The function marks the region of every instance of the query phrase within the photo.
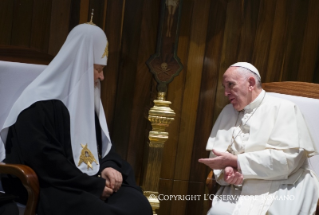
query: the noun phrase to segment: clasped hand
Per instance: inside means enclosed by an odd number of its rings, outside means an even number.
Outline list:
[[[239,185],[243,183],[243,175],[238,171],[232,167],[226,167],[224,170],[224,181],[230,184],[232,184]]]
[[[113,192],[117,192],[120,188],[123,180],[122,175],[121,173],[114,169],[110,167],[106,168],[101,172],[101,177],[106,180],[106,183],[103,192],[101,196],[101,199],[104,200],[110,196]]]
[[[224,171],[224,181],[230,184],[234,184],[239,185],[237,184],[242,184],[243,180],[243,175],[239,172],[237,170],[237,156],[234,155],[229,153],[216,151],[217,150],[212,150],[212,152],[217,156],[213,158],[202,158],[198,160],[199,162],[204,164],[211,168],[212,170],[215,169],[223,169]]]

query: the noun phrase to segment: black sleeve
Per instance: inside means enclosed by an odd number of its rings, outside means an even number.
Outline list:
[[[117,170],[117,171],[122,172],[122,169],[123,161],[120,156],[116,153],[113,144],[109,152],[104,158],[100,159],[100,174],[105,168],[110,167]],[[98,148],[99,154],[101,153],[102,149],[102,132],[100,124],[99,119],[96,113],[95,114],[95,121],[96,137]]]
[[[132,187],[138,188],[140,190],[136,184],[135,179],[134,173],[132,168],[129,164],[129,163],[124,160],[117,154],[113,142],[111,149],[107,155],[104,158],[100,159],[100,174],[106,168],[110,167],[118,171],[122,174],[123,180],[123,184],[128,185]],[[99,120],[96,114],[95,115],[95,119],[96,135],[99,149],[100,153],[102,149],[102,142],[101,129],[100,125]]]
[[[100,162],[101,164],[100,169],[102,172],[105,168],[110,167],[111,167],[116,170],[122,173],[123,175],[123,161],[120,156],[116,153],[113,146],[112,146],[110,151]]]
[[[129,177],[133,177],[131,176],[133,174],[132,169],[127,162],[122,159],[116,152],[114,145],[112,145],[111,149],[107,155],[103,158],[100,161],[100,174],[106,168],[110,167],[118,171],[122,174],[124,182],[125,183]],[[95,115],[95,119],[96,135],[99,149],[100,153],[102,149],[102,140],[101,129],[100,125],[99,120],[96,114]],[[133,176],[134,179],[134,174]]]
[[[102,193],[105,184],[105,180],[101,178],[89,176],[78,169],[74,164],[70,140],[70,123],[68,110],[61,101],[54,100],[43,102],[37,102],[20,114],[15,124],[10,129],[11,134],[11,139],[7,141],[7,146],[11,149],[7,149],[7,157],[6,162],[10,163],[10,159],[17,160],[21,163],[29,166],[37,173],[41,187],[52,186],[59,189],[77,192],[85,191],[93,194],[99,197]],[[13,159],[16,155],[20,159]]]

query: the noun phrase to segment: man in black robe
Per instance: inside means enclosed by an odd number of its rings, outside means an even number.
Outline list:
[[[20,114],[15,124],[10,127],[6,144],[6,151],[7,155],[5,161],[7,163],[23,164],[32,167],[37,174],[39,179],[40,189],[38,209],[38,214],[102,214],[129,214],[144,215],[151,214],[151,209],[147,200],[143,195],[140,189],[135,183],[133,172],[131,167],[116,154],[113,147],[107,156],[99,160],[100,164],[100,170],[110,167],[115,169],[121,173],[123,177],[123,182],[119,190],[104,201],[101,200],[102,192],[105,186],[105,179],[100,177],[101,171],[96,176],[89,176],[78,169],[74,163],[72,153],[70,135],[70,127],[69,112],[62,102],[58,100],[38,101]],[[19,181],[9,177],[1,179],[7,192],[20,196],[20,203],[26,203],[27,192]],[[97,141],[101,143],[101,129],[97,126],[96,132],[97,136]],[[100,125],[97,120],[96,116],[96,125]]]
[[[5,142],[6,156],[4,162],[8,163],[29,165],[38,175],[40,189],[37,215],[55,214],[64,215],[75,214],[110,215],[114,214],[125,215],[151,215],[152,211],[149,202],[143,195],[140,188],[135,183],[133,171],[129,164],[120,158],[115,152],[114,147],[109,141],[103,109],[94,99],[93,84],[97,84],[98,79],[103,80],[103,65],[106,65],[107,47],[107,42],[104,32],[98,27],[83,24],[76,27],[70,33],[66,42],[56,57],[44,72],[24,90],[14,105],[4,125],[9,125]],[[11,176],[1,178],[5,191],[10,194],[19,195],[19,202],[26,203],[27,197],[26,191],[19,180]],[[78,161],[75,154],[79,151],[77,145],[73,143],[79,136],[85,141],[89,140],[88,146],[92,151],[86,154],[98,160],[97,164],[90,163],[83,168],[84,163]],[[95,174],[91,174],[94,168],[98,168]],[[102,45],[97,42],[99,39],[103,41]],[[95,133],[92,138],[86,138],[93,135],[91,131]],[[101,36],[95,36],[94,31]],[[100,155],[95,157],[93,153]],[[93,150],[96,146],[97,152]],[[100,68],[98,72],[96,67]]]

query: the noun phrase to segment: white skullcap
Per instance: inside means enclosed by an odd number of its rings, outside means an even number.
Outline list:
[[[259,72],[256,67],[249,63],[245,62],[238,62],[234,64],[229,67],[241,67],[246,69],[252,72],[258,76],[260,79],[261,77],[259,73]]]

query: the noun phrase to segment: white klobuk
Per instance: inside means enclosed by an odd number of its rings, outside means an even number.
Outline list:
[[[102,132],[102,157],[106,156],[110,150],[112,146],[102,104],[100,98],[100,83],[94,88],[94,64],[103,65],[107,65],[107,39],[103,30],[96,26],[88,24],[82,24],[75,27],[69,34],[60,51],[47,67],[27,64],[0,62],[8,67],[0,67],[1,81],[7,82],[11,74],[6,70],[15,70],[21,74],[15,78],[23,79],[26,77],[35,78],[33,81],[29,80],[24,81],[21,87],[16,85],[19,81],[12,80],[12,85],[16,87],[13,95],[6,89],[1,89],[1,97],[5,97],[10,100],[6,108],[1,110],[0,119],[1,132],[0,145],[0,162],[5,158],[5,151],[4,147],[9,127],[15,123],[19,114],[24,110],[36,102],[55,99],[62,101],[69,111],[70,117],[70,129],[72,148],[75,165],[84,173],[90,175],[94,175],[99,171],[98,152],[96,136],[94,111],[98,116]],[[85,163],[80,161],[82,150],[85,144],[97,161],[90,164],[90,166]],[[37,71],[44,70],[39,74],[32,70],[32,66]]]

